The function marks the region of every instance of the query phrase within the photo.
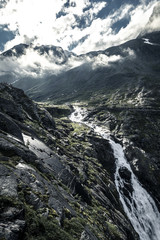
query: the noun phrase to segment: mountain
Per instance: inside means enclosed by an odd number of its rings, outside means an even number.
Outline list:
[[[18,57],[24,54],[25,54],[26,51],[29,47],[29,45],[25,44],[20,44],[2,53],[2,56],[9,57],[14,57],[12,56]]]
[[[33,47],[31,44],[30,46],[26,44],[19,44],[8,50],[2,53],[1,55],[7,57],[17,57],[17,58],[21,56],[26,54],[27,48],[29,51],[29,49],[39,53],[41,55],[45,55],[45,54],[49,55],[53,55],[57,60],[56,64],[62,64],[66,62],[68,57],[75,54],[65,51],[60,47],[46,45],[45,47],[44,45]],[[60,60],[61,58],[61,62]]]
[[[44,239],[62,239],[71,240],[76,239],[87,240],[110,239],[129,240],[139,239],[126,216],[121,205],[115,185],[113,181],[115,164],[113,153],[108,141],[95,134],[87,127],[71,122],[67,117],[73,110],[68,106],[57,106],[45,104],[37,104],[27,97],[22,90],[14,88],[6,84],[0,84],[0,183],[1,187],[0,192],[0,239],[29,240],[33,239],[37,240]]]
[[[74,99],[96,101],[96,96],[101,96],[101,99],[111,105],[115,105],[119,104],[119,95],[125,95],[123,104],[121,100],[121,105],[141,105],[140,101],[137,100],[143,89],[144,94],[149,94],[146,104],[146,106],[152,105],[152,102],[158,104],[159,95],[158,91],[159,83],[160,39],[160,32],[153,32],[115,47],[109,48],[104,51],[92,52],[83,55],[77,56],[71,53],[64,51],[60,48],[46,46],[36,47],[31,50],[41,55],[54,56],[54,58],[47,59],[53,63],[54,63],[53,69],[45,70],[45,75],[37,75],[37,77],[23,74],[22,76],[17,76],[15,72],[8,73],[10,77],[3,72],[0,77],[1,81],[6,81],[25,90],[28,95],[37,101],[45,101],[49,99],[50,101],[61,102],[74,101]],[[10,56],[16,53],[21,55],[26,47],[28,50],[28,45],[19,45],[7,52],[3,53],[3,57]],[[43,60],[42,64],[38,66],[38,62],[29,70],[36,74],[39,71],[43,71]],[[158,87],[153,89],[154,95],[151,91],[151,79],[154,79],[154,83]],[[56,71],[57,65],[59,67],[58,74]],[[156,97],[155,102],[152,96],[153,95]],[[36,64],[37,69],[33,69]]]
[[[4,187],[1,192],[2,197],[1,216],[1,236],[7,239],[16,238],[14,230],[18,220],[18,239],[50,239],[50,233],[53,239],[82,239],[139,239],[132,227],[120,202],[114,179],[116,159],[109,141],[96,134],[93,130],[85,125],[71,122],[68,117],[73,110],[72,104],[79,102],[80,108],[87,110],[85,120],[103,129],[107,129],[113,140],[122,146],[129,165],[141,184],[151,196],[160,211],[160,147],[160,64],[160,31],[146,33],[123,44],[102,51],[92,52],[78,56],[56,47],[48,46],[35,47],[24,45],[17,46],[8,53],[4,53],[0,57],[1,65],[1,72],[0,79],[13,85],[0,84],[0,99],[1,157],[2,171],[0,175],[1,182]],[[122,167],[120,174],[125,180],[125,187],[124,195],[132,197],[131,173]],[[21,90],[12,86],[22,88],[28,96]],[[9,213],[13,208],[14,212],[7,217]],[[13,191],[9,189],[11,182]],[[40,104],[33,102],[30,97]]]
[[[83,60],[81,65],[59,74],[46,77],[45,81],[39,83],[29,89],[25,89],[28,95],[37,101],[41,101],[49,99],[50,101],[61,102],[74,101],[74,99],[92,101],[99,101],[99,97],[109,105],[118,105],[120,102],[119,96],[123,95],[124,97],[121,101],[121,105],[141,106],[140,100],[138,97],[142,92],[149,95],[144,104],[147,106],[154,104],[159,104],[159,75],[160,67],[159,69],[160,55],[160,32],[154,32],[156,33],[147,34],[140,38],[135,39],[116,47],[110,48],[104,51],[92,52],[78,57]],[[19,83],[23,88],[23,84],[19,81],[14,85],[18,86]],[[153,94],[156,99],[153,99]],[[152,83],[154,80],[154,86]],[[154,89],[151,89],[153,85]]]

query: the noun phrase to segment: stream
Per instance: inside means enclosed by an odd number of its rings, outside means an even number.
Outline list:
[[[98,134],[105,139],[109,140],[110,143],[113,150],[114,156],[116,160],[115,183],[117,190],[119,194],[120,200],[123,206],[124,210],[136,232],[137,232],[141,240],[160,240],[160,214],[153,199],[143,187],[142,187],[137,178],[134,174],[129,164],[126,159],[124,154],[123,147],[118,143],[116,143],[111,139],[109,131],[102,127],[97,126],[94,122],[86,121],[84,120],[87,115],[87,111],[77,106],[74,106],[74,112],[70,116],[70,120],[78,123],[82,123],[88,126],[94,130]]]

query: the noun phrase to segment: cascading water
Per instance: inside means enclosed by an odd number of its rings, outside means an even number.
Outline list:
[[[102,127],[97,126],[93,123],[85,121],[84,120],[86,113],[81,107],[75,106],[74,109],[75,111],[71,114],[70,119],[75,122],[83,123],[90,127],[94,129],[95,132],[99,134],[105,139],[109,140],[113,150],[116,161],[115,184],[121,200],[123,207],[135,230],[138,233],[141,240],[160,240],[160,214],[156,206],[154,201],[144,188],[140,184],[138,181],[124,155],[123,147],[119,144],[114,142],[110,137],[109,133],[106,133]]]

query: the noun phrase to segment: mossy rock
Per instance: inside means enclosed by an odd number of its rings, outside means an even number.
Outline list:
[[[30,206],[26,205],[25,206],[25,213],[26,227],[24,235],[24,240],[52,240],[73,240],[72,236],[60,227],[56,218],[49,218],[42,216],[38,216],[38,215],[35,210],[33,210]]]

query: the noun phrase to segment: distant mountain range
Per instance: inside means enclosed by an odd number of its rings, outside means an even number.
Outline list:
[[[19,44],[8,50],[2,53],[3,56],[8,57],[19,57],[26,54],[27,49],[29,49],[29,48],[41,55],[45,55],[45,54],[49,55],[53,55],[53,56],[57,57],[57,61],[56,64],[64,64],[67,60],[69,56],[74,55],[73,53],[66,51],[65,51],[60,47],[45,45],[33,47],[32,45],[30,46],[26,44]]]
[[[146,103],[144,96],[143,103],[145,106],[149,106],[153,104],[159,105],[159,84],[160,62],[160,32],[152,32],[154,33],[149,33],[127,42],[121,45],[112,47],[103,51],[90,52],[79,56],[63,50],[62,48],[53,46],[41,46],[35,47],[22,44],[18,45],[11,49],[3,53],[0,57],[0,62],[9,61],[12,59],[16,62],[17,60],[26,55],[30,58],[30,52],[38,54],[39,59],[43,57],[55,65],[48,70],[45,70],[45,74],[35,76],[27,75],[27,68],[25,73],[18,76],[13,67],[12,71],[3,72],[0,77],[0,81],[3,82],[13,83],[14,86],[21,88],[31,97],[37,101],[42,101],[67,102],[77,100],[85,100],[93,102],[100,99],[110,105],[115,105],[119,104],[124,105],[131,105],[142,106],[140,95],[147,96]],[[33,73],[37,73],[37,71],[43,71],[43,60],[40,66],[37,59],[29,71]],[[24,68],[20,64],[19,68]],[[32,54],[30,59],[32,62]],[[58,68],[58,73],[55,69]],[[18,61],[17,65],[21,63]]]

